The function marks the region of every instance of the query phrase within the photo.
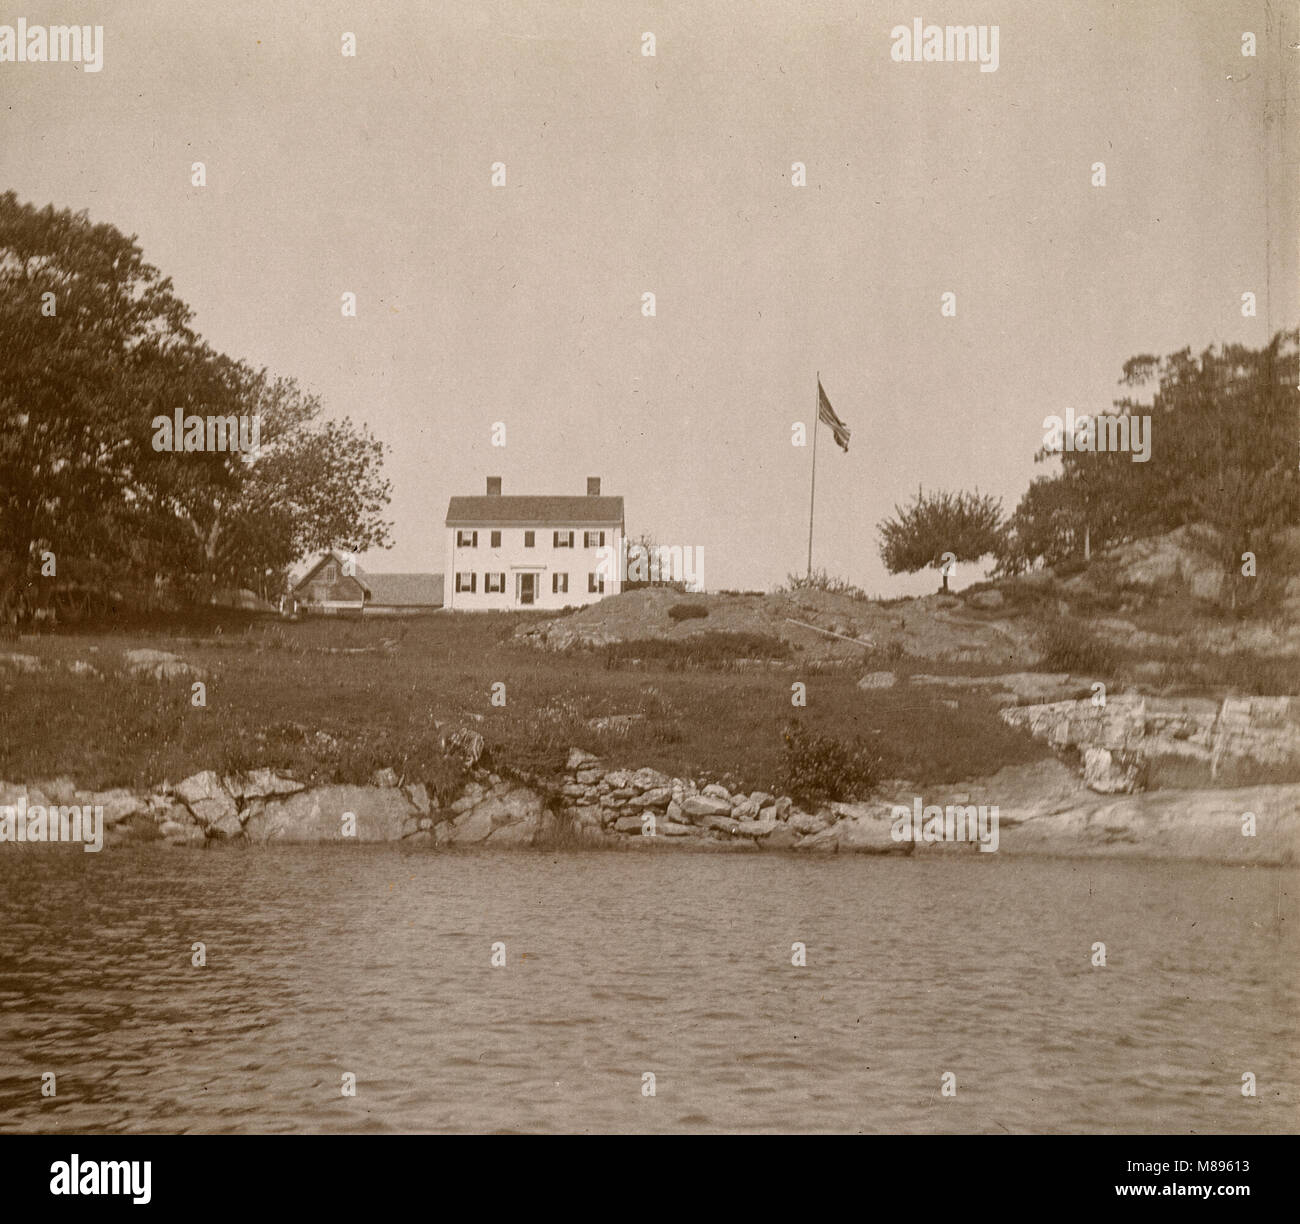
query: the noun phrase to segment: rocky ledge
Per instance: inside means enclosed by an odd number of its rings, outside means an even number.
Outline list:
[[[719,784],[700,784],[651,769],[610,769],[590,754],[574,748],[560,779],[518,779],[477,767],[455,801],[440,804],[423,783],[403,780],[392,770],[380,770],[367,785],[314,786],[267,770],[223,776],[208,770],[143,795],[122,789],[86,793],[66,779],[31,787],[0,783],[0,805],[93,805],[102,807],[107,845],[143,840],[185,845],[338,842],[396,842],[433,847],[496,846],[729,849],[746,852],[905,854],[978,851],[974,842],[896,841],[895,805],[983,805],[999,814],[998,853],[1189,859],[1234,863],[1293,864],[1300,839],[1300,784],[1099,797],[1058,760],[1006,770],[956,793],[899,782],[882,787],[886,797],[865,803],[832,803],[809,810],[768,792],[731,793]]]
[[[1185,775],[1207,783],[1230,775],[1251,778],[1275,770],[1292,776],[1300,766],[1300,697],[1233,697],[1222,700],[1160,698],[1126,693],[1097,706],[1090,700],[1063,700],[1005,708],[999,713],[1008,725],[1026,730],[1058,751],[1071,750],[1078,752],[1086,785],[1105,795],[1143,790],[1148,769],[1154,763],[1175,761],[1183,765]]]
[[[66,779],[30,786],[0,783],[0,806],[102,805],[108,842],[161,839],[177,844],[347,841],[426,842],[436,846],[492,845],[617,846],[695,845],[708,848],[841,849],[874,853],[910,853],[913,845],[897,843],[871,816],[871,806],[836,803],[808,812],[789,799],[758,791],[733,795],[719,785],[674,778],[653,769],[606,769],[597,757],[574,748],[559,780],[509,779],[483,768],[471,768],[470,779],[456,799],[441,806],[423,783],[402,780],[391,768],[378,771],[367,785],[308,786],[268,770],[222,776],[207,770],[144,795],[121,789],[96,793],[83,791]],[[469,731],[451,739],[451,746],[475,761],[481,752],[481,738]]]

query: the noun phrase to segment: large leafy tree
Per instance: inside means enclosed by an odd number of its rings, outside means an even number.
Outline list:
[[[310,552],[336,547],[355,552],[390,546],[389,524],[380,517],[392,494],[389,482],[382,477],[383,447],[368,431],[349,420],[323,419],[319,397],[304,393],[293,379],[275,377],[209,354],[209,361],[226,367],[210,394],[218,398],[227,388],[234,401],[260,422],[257,455],[203,454],[206,464],[191,463],[195,455],[173,456],[166,478],[153,488],[175,571],[189,575],[196,595],[215,587],[275,587],[294,562]]]
[[[134,545],[140,506],[128,495],[156,457],[148,445],[147,421],[138,409],[175,353],[193,343],[189,311],[133,242],[108,225],[92,225],[83,214],[21,205],[11,191],[0,196],[0,555],[9,599],[39,571],[41,553],[52,552],[60,564],[99,559],[120,566],[136,560]]]
[[[156,267],[146,262],[136,240],[78,213],[22,204],[12,192],[0,195],[0,606],[11,608],[24,592],[39,590],[43,558],[54,554],[58,578],[204,599],[218,585],[256,585],[267,573],[280,574],[306,552],[333,544],[360,550],[389,544],[388,526],[380,517],[391,492],[381,473],[383,449],[368,431],[347,420],[324,419],[322,405],[290,379],[277,378],[209,348],[193,330],[191,313]],[[258,453],[155,450],[153,420],[180,410],[186,415],[261,418]]]
[[[890,573],[915,572],[928,567],[941,570],[943,592],[949,590],[945,555],[950,553],[957,562],[973,562],[998,551],[1003,537],[1002,511],[999,499],[976,492],[935,492],[928,495],[919,489],[916,498],[906,507],[895,507],[895,516],[884,520],[878,525],[881,557]]]

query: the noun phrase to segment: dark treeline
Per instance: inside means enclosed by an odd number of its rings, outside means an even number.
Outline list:
[[[962,562],[993,556],[1002,575],[1081,561],[1101,549],[1195,524],[1200,529],[1188,537],[1223,573],[1222,603],[1237,609],[1272,604],[1295,569],[1294,542],[1288,531],[1300,522],[1300,331],[1279,332],[1262,350],[1236,345],[1210,348],[1195,356],[1188,348],[1161,358],[1143,354],[1125,363],[1114,408],[1088,422],[1063,421],[1062,435],[1036,453],[1036,461],[1057,465],[1054,472],[1035,478],[1008,520],[994,500],[977,494],[923,493],[880,525],[882,556],[892,573],[941,566],[945,553]],[[1125,449],[1101,449],[1094,439],[1126,437]],[[1243,553],[1255,557],[1255,575],[1244,575]]]
[[[192,312],[135,242],[108,224],[92,224],[86,214],[22,204],[12,192],[0,195],[0,612],[11,623],[72,593],[84,608],[123,598],[128,604],[172,607],[208,602],[218,589],[246,588],[275,595],[291,565],[314,550],[337,546],[357,551],[389,545],[389,524],[381,519],[391,488],[382,475],[383,447],[363,425],[323,418],[321,402],[296,384],[213,350],[194,330]],[[186,449],[183,437],[169,450],[155,417],[175,418],[181,416],[256,422],[256,450]]]
[[[1239,345],[1208,349],[1195,357],[1188,348],[1163,358],[1142,355],[1125,363],[1114,414],[1150,418],[1151,455],[1147,462],[1134,462],[1126,452],[1064,451],[1059,473],[1034,480],[1012,517],[1005,557],[1008,569],[1040,562],[1055,564],[1097,548],[1199,522],[1212,530],[1206,541],[1222,562],[1225,574],[1239,573],[1242,552],[1254,552],[1264,571],[1286,528],[1296,525],[1300,508],[1300,394],[1297,390],[1299,332],[1278,333],[1266,347],[1256,350]],[[1043,450],[1040,461],[1055,457]]]

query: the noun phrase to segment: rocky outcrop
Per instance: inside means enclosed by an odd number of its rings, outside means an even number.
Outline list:
[[[916,674],[909,679],[912,685],[947,688],[980,689],[994,689],[997,699],[1013,701],[1057,702],[1090,694],[1094,680],[1065,673],[1016,672],[987,676],[971,676]]]
[[[225,776],[207,770],[147,795],[124,790],[80,791],[67,778],[28,788],[0,783],[0,803],[101,805],[109,844],[155,839],[171,844],[340,842],[399,842],[440,848],[541,846],[646,849],[659,847],[853,854],[976,853],[976,845],[895,839],[895,805],[907,808],[920,798],[908,783],[887,784],[883,798],[867,803],[832,803],[808,810],[766,791],[732,792],[718,783],[701,783],[650,769],[610,769],[589,753],[574,749],[561,776],[543,781],[511,779],[477,768],[456,799],[441,806],[423,783],[403,780],[391,769],[377,771],[371,785],[314,786],[265,770]],[[931,793],[923,804],[981,805],[999,813],[999,853],[1204,859],[1231,863],[1294,863],[1300,830],[1300,784],[1209,790],[1173,790],[1102,798],[1089,790],[1058,760],[1008,769],[957,794]],[[1112,775],[1122,780],[1145,723],[1130,704],[1106,720],[1075,710],[1076,721],[1052,721],[1064,743],[1080,727],[1100,742],[1084,749],[1093,783]]]
[[[1290,784],[1214,790],[1172,790],[1103,798],[1087,795],[1069,801],[1010,798],[1000,809],[1000,854],[1057,854],[1085,857],[1198,860],[1232,864],[1294,865],[1300,858],[1300,785]],[[992,781],[986,789],[995,796],[999,789]]]
[[[1144,772],[1153,761],[1174,759],[1203,768],[1207,781],[1215,779],[1230,765],[1249,772],[1251,767],[1300,767],[1300,699],[1289,697],[1226,698],[1221,704],[1207,699],[1170,699],[1121,694],[1098,706],[1088,699],[1004,708],[1000,715],[1007,724],[1023,729],[1057,749],[1077,750],[1088,786],[1102,793],[1130,793],[1141,788]]]

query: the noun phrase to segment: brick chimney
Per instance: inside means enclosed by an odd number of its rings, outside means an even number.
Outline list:
[[[596,476],[589,476],[587,479],[587,496],[600,496],[600,477]]]
[[[499,476],[488,476],[486,479],[486,493],[490,496],[500,496],[502,488],[502,478]]]

